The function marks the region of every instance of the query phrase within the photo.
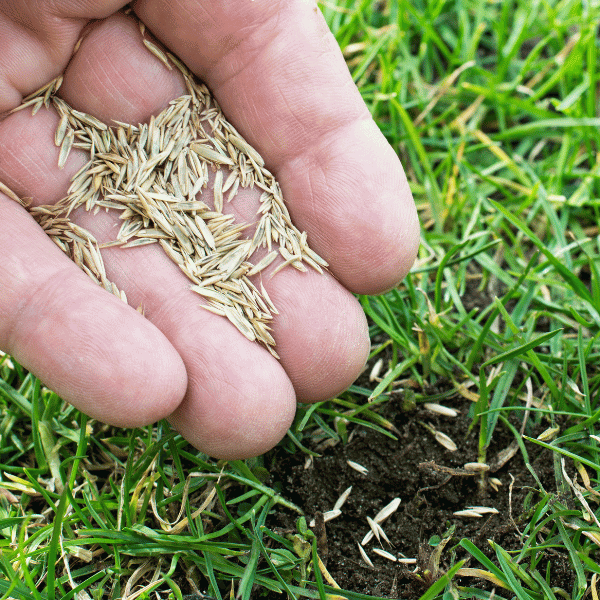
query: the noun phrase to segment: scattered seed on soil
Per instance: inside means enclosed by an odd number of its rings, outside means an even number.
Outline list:
[[[488,514],[497,514],[500,512],[498,510],[492,507],[478,506],[471,506],[464,510],[457,511],[453,513],[456,516],[476,518],[480,518]]]
[[[383,522],[393,514],[397,510],[401,503],[401,499],[397,497],[392,500],[391,502],[378,512],[374,518],[375,523],[381,524]]]
[[[380,534],[379,530],[380,528],[377,523],[374,522],[371,518],[367,516],[367,521],[372,532],[378,541],[381,543]]]
[[[461,510],[459,511],[455,511],[453,514],[456,516],[463,517],[478,518],[482,518],[482,514],[474,510]]]
[[[376,548],[372,548],[372,551],[376,554],[393,562],[397,562],[398,559],[392,554],[382,549]]]
[[[365,467],[353,461],[349,460],[346,461],[349,467],[360,473],[364,475],[368,475],[368,469]]]
[[[323,513],[323,518],[324,522],[328,522],[338,517],[342,514],[342,511],[338,509],[334,509],[334,510],[327,511]],[[312,519],[309,524],[310,527],[315,527],[316,523],[315,524],[315,519]]]
[[[328,264],[307,246],[306,235],[294,227],[279,186],[260,155],[228,122],[207,87],[193,77],[188,69],[175,57],[144,37],[145,28],[140,25],[140,34],[147,49],[169,69],[177,68],[183,75],[188,93],[170,102],[168,107],[148,123],[135,125],[116,121],[109,125],[90,115],[74,109],[55,95],[62,82],[62,77],[56,78],[26,98],[16,111],[30,106],[34,114],[44,105],[60,116],[53,140],[59,149],[58,168],[64,168],[74,147],[87,153],[89,160],[74,176],[67,195],[56,204],[32,208],[30,212],[55,243],[66,253],[97,283],[124,300],[126,295],[106,278],[101,249],[113,246],[128,249],[158,242],[165,253],[191,281],[190,288],[203,298],[202,307],[229,320],[244,336],[265,346],[278,359],[269,325],[277,311],[261,282],[257,289],[247,277],[257,275],[281,254],[285,257],[275,272],[289,265],[305,271],[304,262],[320,273]],[[121,227],[116,239],[99,245],[91,234],[69,222],[71,213],[80,206],[89,211],[120,211]],[[223,215],[224,193],[228,193],[227,202],[234,201],[240,187],[262,189],[257,214],[258,226],[251,240],[241,237],[248,224],[235,222],[233,215]],[[198,193],[205,199],[210,170],[216,174],[209,204],[196,199]],[[255,265],[250,259],[258,248],[267,248],[269,253]],[[0,190],[16,202],[24,202],[1,182]]]
[[[442,432],[436,430],[435,435],[435,440],[451,452],[455,452],[458,448],[451,438]]]
[[[499,487],[502,486],[502,483],[500,479],[492,477],[492,478],[489,479],[489,482],[492,488],[496,491],[498,491]]]
[[[352,486],[350,486],[343,492],[337,500],[334,505],[333,510],[341,510],[342,507],[349,497],[352,490]]]
[[[445,416],[451,417],[455,417],[458,415],[457,411],[451,408],[435,403],[424,403],[423,406],[431,412]]]
[[[380,543],[382,538],[388,545],[392,545],[385,532],[379,524],[369,517],[367,515],[367,521],[372,532]],[[370,537],[368,541],[366,542],[370,541]]]
[[[492,507],[478,506],[470,506],[466,508],[469,510],[473,510],[480,513],[481,514],[498,514],[499,512],[498,510]]]
[[[372,562],[361,545],[360,544],[358,545],[359,551],[363,560],[367,566],[374,569],[375,568]]]
[[[462,466],[466,471],[477,472],[486,472],[490,470],[490,466],[484,463],[474,462],[466,463]]]
[[[363,538],[360,543],[361,546],[365,546],[367,544],[373,539],[374,535],[373,531],[370,529],[367,533]]]

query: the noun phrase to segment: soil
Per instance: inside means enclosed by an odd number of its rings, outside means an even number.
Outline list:
[[[481,474],[463,475],[463,465],[477,461],[477,433],[468,431],[471,420],[467,414],[473,403],[457,394],[443,403],[460,412],[457,417],[440,416],[419,405],[410,412],[403,411],[403,395],[394,394],[381,413],[397,427],[396,440],[363,427],[354,430],[348,443],[321,449],[320,456],[309,459],[299,451],[292,454],[279,446],[270,456],[271,485],[280,485],[282,494],[304,510],[308,521],[332,508],[340,495],[351,485],[352,491],[339,516],[326,523],[319,552],[330,574],[341,588],[369,595],[416,600],[454,561],[471,556],[457,543],[463,538],[469,539],[488,556],[496,557],[488,541],[492,540],[508,551],[522,548],[523,541],[519,530],[524,526],[519,517],[524,511],[524,503],[536,504],[537,487],[519,452],[502,465],[503,451],[514,442],[514,435],[499,422],[487,457],[492,469],[487,475],[487,486],[480,488]],[[374,540],[363,546],[375,568],[368,567],[359,552],[358,545],[369,530],[367,520],[396,497],[402,499],[398,510],[381,525],[392,545]],[[548,556],[551,585],[569,591],[573,588],[574,574],[566,553],[555,550]],[[531,464],[547,492],[556,491],[552,457],[537,445],[529,444],[527,448]],[[495,508],[499,513],[476,518],[454,516],[454,512],[475,505]],[[294,532],[297,515],[282,510],[276,514],[278,530],[284,533]],[[459,446],[453,453],[441,445],[423,423],[430,425],[449,436]],[[418,559],[416,564],[399,564],[373,553],[374,546],[400,556]],[[492,589],[485,581],[468,576],[453,580],[459,585]],[[447,536],[449,540],[443,549],[437,572],[432,557],[436,543]],[[535,436],[548,426],[543,423],[531,423],[526,433]],[[347,460],[357,462],[369,471],[363,475],[349,466]],[[502,481],[495,491],[489,483],[491,476]],[[430,392],[439,393],[450,389],[448,385]],[[477,562],[471,558],[468,567],[478,568]],[[537,566],[545,573],[546,564]]]

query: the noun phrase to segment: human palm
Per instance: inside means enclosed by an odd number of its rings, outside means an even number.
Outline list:
[[[287,267],[270,279],[268,269],[259,276],[279,312],[272,325],[280,362],[259,345],[247,340],[227,320],[202,309],[185,276],[155,245],[129,249],[107,248],[103,252],[109,279],[127,292],[129,307],[89,280],[50,240],[23,207],[0,194],[0,346],[81,410],[99,420],[121,426],[138,426],[166,417],[183,436],[206,453],[223,458],[249,456],[266,451],[283,436],[293,417],[296,400],[313,402],[330,398],[347,387],[362,369],[370,346],[365,318],[352,293],[379,293],[397,284],[411,265],[419,241],[416,212],[400,162],[377,128],[352,81],[339,50],[314,2],[307,0],[241,0],[223,3],[206,0],[143,0],[132,4],[137,15],[153,34],[205,81],[236,128],[257,148],[280,183],[294,223],[308,234],[309,245],[329,262],[330,273],[300,272]],[[137,124],[162,111],[170,100],[187,92],[180,74],[169,70],[145,48],[135,17],[118,12],[125,3],[116,0],[0,1],[0,180],[34,205],[54,203],[66,195],[70,180],[87,160],[85,153],[73,149],[63,170],[58,170],[54,132],[59,118],[53,110],[9,112],[28,94],[64,71],[60,96],[74,107],[109,123],[112,119]],[[113,214],[76,212],[72,220],[91,230],[100,241],[114,239],[120,223]],[[260,190],[241,190],[227,209],[243,221],[254,223]],[[83,32],[83,41],[75,55],[72,50]],[[143,305],[145,317],[134,309]]]

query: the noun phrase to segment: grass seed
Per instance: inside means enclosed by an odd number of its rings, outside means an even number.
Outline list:
[[[229,320],[247,339],[260,342],[276,357],[275,342],[268,324],[278,312],[261,282],[258,289],[247,277],[258,275],[281,254],[283,260],[270,276],[289,265],[305,272],[304,263],[321,273],[328,264],[308,247],[306,235],[294,227],[279,186],[260,155],[226,119],[206,86],[194,78],[183,63],[144,37],[145,29],[140,23],[140,34],[147,49],[169,69],[177,68],[183,75],[188,93],[170,102],[169,106],[147,124],[136,125],[115,121],[110,126],[92,115],[74,109],[55,95],[62,82],[62,77],[56,78],[26,98],[17,110],[32,106],[34,112],[51,104],[60,117],[53,140],[59,149],[58,168],[63,169],[74,147],[88,153],[88,161],[73,177],[66,197],[53,205],[33,208],[30,212],[55,243],[67,254],[97,283],[124,300],[126,295],[107,279],[101,249],[116,246],[126,249],[157,243],[192,283],[190,289],[204,299],[202,307]],[[96,214],[100,209],[118,211],[123,222],[115,240],[99,244],[90,233],[70,221],[70,214],[79,206]],[[233,215],[223,215],[224,195],[228,202],[234,201],[240,187],[262,189],[257,214],[261,218],[252,239],[240,239],[249,223],[236,223]],[[195,197],[207,187],[210,169],[215,172],[212,198],[213,208]],[[258,247],[268,247],[268,254],[255,264],[250,259]],[[22,202],[14,192],[0,182],[0,190],[17,202]],[[350,466],[366,475],[366,468],[349,461]]]

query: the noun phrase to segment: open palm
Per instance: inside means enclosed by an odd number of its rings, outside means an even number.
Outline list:
[[[362,369],[370,345],[363,311],[351,293],[378,293],[395,285],[407,273],[419,243],[415,208],[400,163],[377,128],[352,81],[339,50],[314,2],[307,0],[241,0],[223,3],[206,0],[144,0],[133,3],[134,11],[151,32],[205,81],[236,128],[257,148],[280,183],[295,225],[308,233],[309,244],[330,263],[330,274],[284,269],[270,280],[267,270],[261,279],[279,312],[272,324],[280,362],[262,347],[245,339],[227,320],[202,309],[186,278],[156,245],[124,250],[117,248],[103,250],[109,279],[127,292],[131,308],[97,286],[54,245],[23,207],[0,194],[0,345],[66,399],[94,418],[120,426],[137,426],[165,417],[193,444],[212,456],[227,458],[254,455],[269,449],[283,436],[293,417],[296,401],[324,401],[347,387]],[[169,70],[145,48],[135,17],[120,12],[125,2],[81,0],[0,0],[0,180],[34,205],[54,203],[66,195],[71,178],[87,160],[85,153],[73,150],[64,169],[57,169],[58,152],[53,139],[58,117],[53,110],[7,114],[25,96],[64,71],[64,81],[59,93],[70,105],[106,121],[144,122],[186,91],[181,75]],[[82,213],[73,218],[102,240],[114,239],[120,223],[115,215]],[[229,209],[241,220],[253,222],[261,190],[245,189],[238,194]],[[75,55],[74,46],[83,33],[84,39]],[[132,307],[145,308],[145,318]]]

